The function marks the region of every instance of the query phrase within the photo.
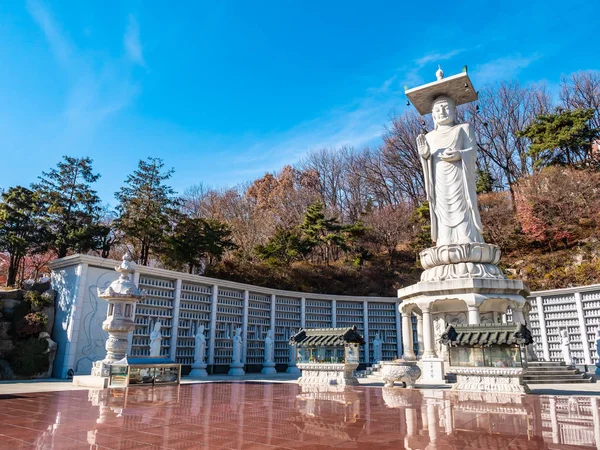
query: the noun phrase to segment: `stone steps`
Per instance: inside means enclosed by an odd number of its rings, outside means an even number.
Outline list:
[[[526,384],[559,384],[591,383],[595,380],[591,378],[586,374],[581,372],[573,366],[568,366],[563,362],[529,362],[527,367],[523,373],[523,382]]]

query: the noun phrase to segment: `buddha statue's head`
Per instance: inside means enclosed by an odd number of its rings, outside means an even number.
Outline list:
[[[456,118],[456,106],[454,100],[447,96],[442,95],[436,98],[433,103],[432,108],[432,116],[436,129],[441,125],[454,125]]]

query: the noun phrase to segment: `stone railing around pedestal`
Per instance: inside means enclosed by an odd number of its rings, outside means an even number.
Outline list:
[[[500,259],[501,253],[498,246],[484,243],[466,243],[462,244],[448,244],[423,250],[420,254],[420,260],[424,270],[421,276],[421,281],[441,281],[451,279],[474,278],[485,278],[502,279],[506,278],[502,271],[497,265]]]
[[[450,372],[456,374],[457,381],[451,390],[509,393],[528,393],[529,389],[524,384],[522,378],[523,368],[504,368],[482,367],[450,367]]]

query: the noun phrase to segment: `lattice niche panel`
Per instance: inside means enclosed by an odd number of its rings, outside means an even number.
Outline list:
[[[372,361],[373,357],[373,347],[372,343],[375,338],[377,332],[379,332],[379,336],[382,342],[382,356],[383,360],[394,360],[397,356],[397,347],[396,318],[395,303],[368,303],[368,325],[369,335],[368,339],[369,345],[369,349],[368,362]]]
[[[249,295],[248,316],[248,329],[246,338],[247,342],[246,359],[246,364],[262,364],[264,360],[264,340],[266,333],[270,326],[271,308],[271,299],[270,295],[260,294],[251,292]]]
[[[306,299],[305,304],[306,316],[305,314],[306,328],[330,328],[332,325],[332,302],[327,300]]]
[[[214,361],[215,365],[228,365],[232,362],[233,342],[234,331],[237,327],[242,328],[243,314],[243,292],[229,289],[218,289],[216,321],[215,340],[215,354]],[[241,339],[245,339],[244,335]]]
[[[176,354],[176,362],[183,364],[192,364],[195,351],[195,335],[197,328],[201,325],[205,326],[205,336],[207,340],[207,348],[209,348],[210,334],[210,317],[212,301],[212,287],[210,286],[188,283],[183,283],[181,290],[178,330]]]
[[[170,343],[172,328],[173,304],[175,293],[175,281],[141,275],[138,286],[146,291],[146,299],[136,305],[135,319],[136,327],[133,334],[131,353],[132,356],[148,356],[150,352],[149,345],[149,338],[157,320],[161,322],[161,356],[169,356],[170,352]]]
[[[290,357],[290,349],[289,340],[292,335],[298,332],[301,326],[301,299],[288,297],[276,296],[275,307],[275,355],[275,362],[278,364],[288,364]]]

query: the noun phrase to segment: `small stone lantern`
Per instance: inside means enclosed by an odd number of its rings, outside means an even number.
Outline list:
[[[108,332],[109,336],[105,346],[107,353],[104,360],[95,362],[92,371],[93,376],[108,377],[110,365],[125,358],[128,345],[127,334],[135,329],[134,314],[135,304],[145,298],[145,292],[139,290],[133,282],[133,275],[135,271],[135,266],[129,253],[123,256],[122,264],[114,269],[120,273],[120,277],[103,290],[98,287],[98,297],[108,302],[107,317],[102,325],[102,329]]]

